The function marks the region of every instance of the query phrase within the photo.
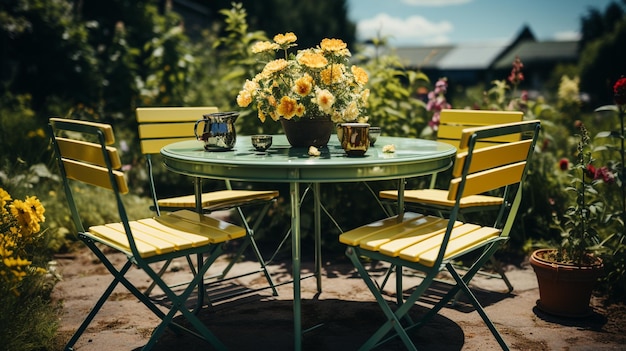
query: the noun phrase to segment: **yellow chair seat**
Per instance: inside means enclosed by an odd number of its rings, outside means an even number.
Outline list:
[[[269,201],[279,196],[279,191],[262,191],[240,190],[221,190],[202,194],[202,208],[209,209],[234,207],[257,201]],[[196,206],[195,195],[188,195],[157,200],[159,207],[168,208],[193,208]]]
[[[187,210],[182,210],[158,217],[129,222],[140,256],[144,258],[227,241],[245,236],[245,229],[241,227]],[[89,227],[87,235],[97,241],[111,246],[130,255],[131,251],[127,235],[121,222]]]
[[[392,217],[363,226],[341,234],[339,238],[340,242],[352,246],[357,246],[370,251],[377,251],[387,256],[398,257],[411,262],[416,262],[431,268],[435,262],[448,224],[448,220],[432,216],[424,216],[416,213],[406,212],[402,221],[398,221],[397,217]],[[444,260],[449,260],[461,253],[470,251],[475,247],[483,245],[491,240],[499,237],[500,230],[490,227],[482,227],[478,225],[455,222],[444,256]]]
[[[404,193],[404,200],[405,202],[426,204],[444,207],[453,207],[456,201],[448,199],[448,190],[434,189],[416,189],[414,190],[406,190]],[[481,206],[498,206],[502,204],[503,199],[500,197],[485,195],[471,195],[461,199],[460,204],[460,208],[467,208]],[[384,199],[397,200],[398,194],[396,190],[388,190],[379,192],[379,196]]]

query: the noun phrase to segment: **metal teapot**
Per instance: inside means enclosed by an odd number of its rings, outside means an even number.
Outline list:
[[[236,132],[234,124],[240,113],[236,112],[217,112],[203,115],[203,119],[196,121],[194,128],[194,133],[197,139],[203,141],[205,150],[210,151],[226,151],[230,150],[234,147],[236,140]],[[205,123],[202,134],[200,136],[197,131],[199,123]]]

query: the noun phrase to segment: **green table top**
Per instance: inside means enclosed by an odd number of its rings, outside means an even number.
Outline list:
[[[374,147],[370,147],[363,157],[348,157],[340,146],[336,136],[332,135],[328,146],[320,149],[321,155],[317,157],[308,155],[308,148],[291,148],[284,135],[274,135],[272,147],[266,152],[257,152],[251,145],[250,136],[238,135],[235,147],[231,151],[205,152],[202,141],[190,140],[173,143],[162,148],[161,152],[166,168],[172,171],[191,176],[242,181],[293,182],[346,182],[380,180],[414,177],[443,170],[451,166],[456,150],[453,146],[435,141],[411,138],[388,137],[380,136]],[[383,153],[383,145],[395,145],[395,153]]]

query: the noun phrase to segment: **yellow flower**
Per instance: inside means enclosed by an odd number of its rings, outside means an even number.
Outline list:
[[[269,42],[267,41],[259,41],[261,42],[257,42],[251,47],[251,51],[256,54],[256,53],[260,53],[270,51],[274,51],[280,49],[280,47],[278,44]]]
[[[259,121],[260,119],[263,124],[265,122],[266,118],[265,114],[264,114],[262,109],[261,108],[259,103],[257,110],[258,110],[258,115]]]
[[[326,89],[318,89],[316,92],[316,103],[319,105],[320,109],[326,113],[330,113],[333,105],[335,102],[335,97],[331,92]]]
[[[328,60],[322,55],[318,53],[309,51],[305,51],[300,53],[297,57],[297,62],[302,65],[306,66],[310,68],[323,68],[328,64]]]
[[[29,207],[35,218],[38,222],[43,222],[45,221],[45,217],[44,215],[45,209],[36,196],[29,196],[31,197],[26,197],[25,202],[25,204]]]
[[[10,200],[11,202],[11,197],[9,193],[7,192],[2,188],[0,188],[0,214],[4,214],[8,212],[5,207]]]
[[[261,73],[262,75],[267,76],[271,75],[284,69],[290,64],[284,59],[279,59],[268,62]]]
[[[352,101],[348,106],[345,111],[343,118],[346,120],[356,120],[359,116],[359,112],[358,107],[356,101]]]
[[[367,102],[370,94],[370,89],[364,89],[361,94],[361,99],[363,103],[366,107],[367,106]]]
[[[320,46],[323,50],[333,52],[340,52],[345,49],[347,48],[347,44],[341,40],[339,39],[329,39],[327,38],[322,40]]]
[[[26,229],[30,226],[31,218],[30,211],[23,201],[19,200],[14,200],[10,206],[10,211],[12,215],[17,221],[19,226]]]
[[[292,118],[296,113],[296,111],[297,101],[293,99],[286,96],[283,96],[278,107],[277,111],[279,115],[288,120]]]
[[[369,77],[364,69],[350,65],[348,59],[350,53],[346,43],[339,39],[323,39],[318,46],[297,51],[295,54],[288,52],[289,48],[297,46],[296,42],[297,38],[293,32],[275,35],[273,41],[255,43],[252,48],[253,52],[267,52],[279,49],[284,52],[283,58],[271,60],[250,80],[246,81],[236,97],[237,105],[241,107],[257,106],[259,119],[263,122],[270,117],[275,120],[282,118],[296,119],[311,114],[338,122],[353,121],[366,115],[366,100],[370,94],[362,92]]]
[[[362,86],[366,84],[368,81],[368,75],[365,70],[357,66],[351,66],[351,71],[353,74],[357,83]]]
[[[306,74],[305,75],[297,80],[296,81],[294,86],[293,89],[294,92],[301,96],[306,96],[310,94],[313,88],[313,79],[310,75]]]
[[[243,107],[247,107],[252,101],[252,96],[250,92],[246,90],[241,90],[236,99],[238,106]]]
[[[300,104],[297,105],[296,108],[295,112],[296,116],[301,117],[305,115],[306,109],[304,105],[300,103]]]
[[[320,72],[321,80],[325,85],[330,85],[334,84],[339,83],[343,80],[343,71],[345,67],[343,64],[333,64],[328,67]]]
[[[243,90],[250,92],[252,94],[257,90],[259,89],[259,85],[257,82],[249,80],[246,80],[245,84],[244,82]]]
[[[296,35],[292,32],[287,32],[289,33],[275,35],[273,39],[277,44],[282,46],[282,45],[294,43],[297,39]]]

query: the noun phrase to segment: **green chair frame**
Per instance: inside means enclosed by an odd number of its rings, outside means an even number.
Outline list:
[[[463,129],[471,128],[509,123],[521,122],[524,116],[522,111],[501,111],[454,109],[443,109],[441,113],[439,128],[437,132],[437,140],[457,147],[459,153],[465,150],[460,146]],[[404,193],[404,205],[411,210],[431,212],[443,217],[448,215],[454,205],[454,200],[448,200],[448,189],[436,189],[438,174],[436,173],[431,175],[429,189],[407,189]],[[460,216],[474,212],[494,210],[499,209],[503,201],[502,197],[492,194],[479,194],[465,197],[461,203]],[[520,140],[521,136],[517,134],[493,137],[479,141],[476,145],[477,149]],[[497,275],[485,272],[480,273],[494,277],[500,277],[506,285],[508,292],[512,292],[514,288],[504,271],[500,262],[493,255],[490,261]],[[397,202],[398,194],[397,190],[384,190],[379,192],[380,197],[385,205],[388,214],[392,213],[391,206]],[[395,267],[390,267],[387,279]],[[387,278],[381,284],[382,289],[386,284]]]
[[[193,211],[183,210],[151,218],[130,221],[121,196],[129,192],[124,173],[120,171],[121,161],[116,148],[112,146],[115,140],[112,127],[106,124],[58,118],[50,118],[49,129],[57,163],[62,177],[68,204],[78,237],[96,256],[112,275],[113,279],[66,345],[64,350],[71,350],[101,309],[116,287],[121,284],[161,320],[142,350],[150,350],[167,327],[178,333],[186,332],[205,340],[218,350],[226,350],[225,346],[198,318],[196,314],[204,304],[204,274],[223,252],[223,243],[245,237],[246,229]],[[87,230],[81,216],[89,210],[80,208],[76,199],[83,193],[87,193],[90,186],[108,190],[117,206],[119,222],[90,226]],[[172,290],[152,266],[172,259],[194,255],[197,257],[197,270],[193,278],[184,289]],[[154,280],[170,302],[170,306],[158,306],[126,278],[126,273],[134,266],[145,272],[150,279]],[[119,268],[108,259],[111,251],[122,253],[128,260]],[[196,307],[188,307],[187,303],[192,291],[198,289]],[[180,313],[191,325],[192,329],[175,322],[174,317]]]
[[[159,154],[161,148],[170,143],[191,139],[195,139],[194,126],[197,120],[202,119],[202,115],[218,112],[217,107],[207,106],[197,106],[193,107],[141,107],[136,109],[136,117],[138,124],[138,132],[142,154],[145,158],[147,167],[150,190],[153,202],[153,210],[159,215],[164,211],[173,211],[183,209],[194,209],[199,212],[208,213],[223,210],[234,210],[240,219],[241,224],[246,230],[246,240],[238,249],[226,267],[219,273],[206,278],[211,279],[224,280],[232,268],[241,258],[248,247],[252,247],[252,251],[260,265],[260,269],[228,278],[233,279],[260,272],[264,274],[274,296],[278,295],[277,289],[268,270],[267,266],[273,258],[266,261],[263,256],[255,239],[254,234],[260,225],[263,218],[280,194],[277,190],[261,190],[233,189],[229,180],[225,180],[225,189],[208,192],[202,192],[202,183],[200,179],[196,179],[196,186],[200,187],[201,203],[197,203],[195,194],[185,195],[167,198],[159,198],[154,177],[154,167],[153,160],[154,156]],[[250,206],[262,206],[257,218],[251,226],[242,209]],[[148,296],[155,286],[153,282],[145,292]],[[162,268],[159,274],[163,274],[168,268],[170,260]],[[195,269],[192,261],[188,258],[188,263],[191,270]]]
[[[426,323],[461,292],[465,294],[481,317],[502,349],[508,351],[508,347],[468,285],[477,272],[493,255],[507,239],[514,222],[521,200],[523,184],[540,128],[540,121],[530,121],[467,129],[463,131],[460,145],[466,151],[457,154],[448,198],[455,201],[448,219],[435,216],[427,216],[411,212],[403,212],[398,215],[357,228],[340,235],[340,242],[347,245],[346,254],[373,295],[388,320],[362,345],[361,350],[368,350],[398,336],[409,350],[417,350],[407,332]],[[463,198],[506,186],[496,222],[493,227],[459,221],[460,204]],[[423,295],[443,270],[447,270],[454,280],[455,285],[425,315],[415,322],[408,316],[408,312]],[[363,264],[372,260],[388,262],[396,267],[396,298],[395,309],[384,297],[382,292]],[[424,278],[404,299],[402,267],[407,267],[424,273]],[[476,147],[480,141],[490,137],[506,135],[521,132],[524,138],[520,141],[480,149]],[[479,257],[462,276],[453,265],[453,260],[471,252],[479,252]]]

